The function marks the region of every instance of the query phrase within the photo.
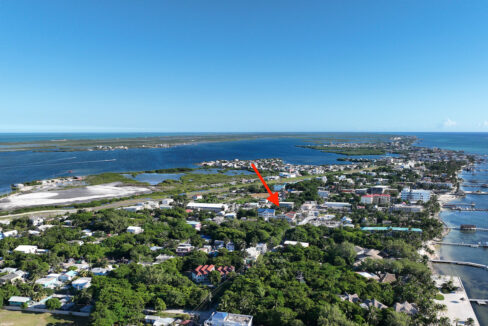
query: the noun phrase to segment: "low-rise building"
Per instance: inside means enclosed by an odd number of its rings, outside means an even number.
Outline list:
[[[402,200],[405,201],[409,200],[408,201],[412,203],[423,202],[425,203],[429,201],[431,196],[432,191],[428,190],[416,189],[404,188],[401,193],[400,195]]]
[[[189,202],[186,207],[189,209],[195,210],[199,210],[215,212],[216,213],[222,211],[227,211],[229,207],[225,204],[221,203],[203,203]]]
[[[22,280],[22,276],[20,274],[14,273],[10,273],[0,277],[0,285],[13,283],[17,281],[21,281]]]
[[[245,315],[235,314],[224,312],[214,312],[209,319],[204,322],[204,326],[252,326],[252,322],[253,316],[249,315]]]
[[[300,242],[296,241],[286,240],[285,242],[284,240],[284,245],[287,246],[293,245],[291,246],[301,245],[301,246],[306,248],[309,247],[309,243],[305,242]]]
[[[260,208],[259,210],[258,208],[258,217],[260,217],[266,220],[275,216],[275,210],[273,209],[264,208]]]
[[[144,229],[138,226],[130,226],[127,228],[127,232],[133,234],[139,234],[143,232],[144,230]]]
[[[37,246],[27,245],[18,245],[14,250],[14,251],[19,252],[21,252],[25,254],[35,254],[38,248]]]
[[[185,255],[189,253],[194,250],[194,246],[188,243],[180,243],[176,249],[176,253],[181,256]]]
[[[25,304],[29,305],[32,301],[33,300],[29,297],[15,296],[11,296],[8,301],[10,306],[21,306],[24,304]]]
[[[82,290],[90,287],[91,285],[91,277],[82,277],[73,281],[71,285],[72,285],[72,287],[78,290]]]

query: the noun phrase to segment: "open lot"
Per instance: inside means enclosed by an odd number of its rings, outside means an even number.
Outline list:
[[[15,311],[0,310],[0,326],[43,326],[47,325],[58,326],[70,325],[77,326],[83,326],[88,325],[88,318],[54,315],[47,313],[35,313]]]

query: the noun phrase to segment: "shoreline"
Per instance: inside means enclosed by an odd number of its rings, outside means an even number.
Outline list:
[[[428,266],[432,273],[432,277],[436,280],[437,279],[436,283],[441,279],[447,280],[448,279],[455,280],[455,282],[459,284],[458,288],[455,292],[448,294],[443,294],[447,300],[437,301],[437,303],[444,304],[447,309],[440,314],[449,318],[452,323],[455,323],[456,318],[458,318],[460,314],[465,314],[464,318],[470,316],[474,321],[474,325],[480,325],[478,318],[471,303],[464,300],[469,298],[462,281],[462,277],[442,274],[435,270],[432,263],[429,261]],[[451,232],[446,223],[441,217],[441,213],[448,210],[442,207],[443,205],[464,197],[456,194],[457,190],[452,190],[451,192],[444,194],[438,195],[438,202],[441,207],[440,211],[433,216],[437,219],[445,226],[439,240],[434,239],[427,242],[425,246],[433,250],[433,254],[427,254],[429,260],[441,258],[440,251],[441,245],[433,243],[436,241],[441,241]],[[456,173],[456,178],[461,179],[457,176],[466,168],[464,167]],[[462,183],[461,181],[459,188],[462,184]]]

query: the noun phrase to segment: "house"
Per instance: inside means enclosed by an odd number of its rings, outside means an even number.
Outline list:
[[[235,314],[224,312],[213,312],[209,319],[204,322],[204,326],[252,326],[252,322],[253,316],[249,315],[245,315]]]
[[[18,235],[18,231],[16,230],[12,230],[10,231],[3,231],[3,237],[7,238],[8,237],[14,237]]]
[[[394,282],[396,281],[396,277],[395,274],[387,273],[383,273],[385,274],[380,274],[380,277],[379,282],[381,283],[385,283],[389,284]]]
[[[368,279],[380,280],[378,279],[380,278],[376,275],[368,272],[354,272],[357,273],[359,275],[360,275]]]
[[[330,194],[329,191],[325,190],[325,188],[318,188],[318,196],[324,199],[327,199],[328,198]]]
[[[350,210],[352,205],[350,203],[340,202],[325,202],[324,204],[327,208],[331,209],[340,210]]]
[[[159,263],[161,263],[167,260],[174,258],[174,256],[163,254],[161,254],[156,257],[156,261]]]
[[[257,210],[258,212],[258,217],[260,217],[266,220],[275,216],[275,210],[273,209],[263,208],[261,208]]]
[[[342,223],[345,224],[350,224],[352,223],[352,219],[346,216],[344,216],[341,220]]]
[[[245,253],[244,263],[246,264],[250,264],[256,261],[258,261],[257,260],[261,253],[256,247],[248,247],[250,248],[246,248]]]
[[[36,216],[32,216],[28,218],[30,219],[29,220],[32,225],[33,226],[37,226],[41,225],[44,221],[44,219],[40,217]]]
[[[256,246],[256,250],[262,254],[265,254],[267,251],[267,244],[265,243],[258,243]]]
[[[138,226],[130,226],[127,228],[127,232],[133,234],[139,234],[143,232],[145,230]]]
[[[8,301],[10,306],[21,306],[24,304],[30,305],[28,304],[30,304],[32,300],[30,297],[13,296],[11,297],[10,297]]]
[[[187,224],[191,226],[196,230],[199,231],[201,230],[201,226],[202,226],[200,222],[196,221],[186,221]]]
[[[227,211],[229,207],[225,204],[221,203],[201,203],[189,202],[186,207],[189,209],[195,210],[199,210],[215,212],[216,213],[222,211]]]
[[[301,242],[295,241],[286,240],[285,242],[284,240],[284,245],[286,246],[293,245],[291,246],[301,245],[301,246],[306,248],[309,247],[309,243],[305,242]]]
[[[78,290],[82,290],[91,286],[91,277],[82,277],[73,281],[71,285],[72,285],[72,287]]]
[[[193,271],[192,272],[192,280],[195,282],[199,283],[204,282],[208,280],[208,275],[211,271],[215,270],[215,265],[200,265]]]
[[[215,240],[214,243],[214,247],[217,251],[218,250],[222,248],[224,248],[225,244],[226,243],[222,240]]]
[[[233,242],[228,242],[226,245],[226,249],[231,252],[235,250],[235,246]]]
[[[20,245],[14,249],[14,251],[19,252],[21,252],[25,254],[35,254],[38,248],[37,246],[27,245]]]
[[[347,294],[343,295],[340,296],[341,300],[346,301],[348,301],[352,303],[356,303],[361,301],[358,295],[356,294],[352,294],[345,293]]]
[[[164,198],[166,199],[162,199],[161,202],[162,205],[169,205],[173,203],[175,201],[171,198]]]
[[[221,277],[225,277],[231,272],[235,271],[235,270],[234,266],[220,266],[217,268],[215,268],[215,265],[199,265],[192,273],[192,280],[198,283],[208,281],[208,277],[209,273],[215,270],[219,272],[221,275]]]
[[[418,313],[418,309],[415,304],[410,304],[410,303],[406,301],[403,303],[395,303],[393,307],[393,308],[396,312],[400,312],[405,313],[409,315],[414,315]]]
[[[185,255],[189,253],[194,250],[194,246],[188,243],[180,243],[176,249],[176,253],[181,256]]]
[[[59,276],[59,280],[63,282],[68,282],[72,280],[72,279],[78,275],[77,271],[71,270],[67,272],[62,274]]]
[[[89,229],[85,229],[81,231],[83,232],[81,233],[83,233],[85,237],[89,237],[93,236],[93,232]]]
[[[370,300],[368,299],[362,301],[364,302],[360,303],[360,305],[363,309],[370,309],[372,308],[381,309],[379,310],[389,308],[386,305],[373,298],[373,299]]]
[[[280,202],[280,207],[287,209],[293,209],[294,207],[294,202],[288,202],[282,201],[284,202]]]
[[[192,196],[192,200],[202,200],[203,198],[204,197],[200,194],[197,194]]]
[[[225,218],[230,219],[235,219],[237,218],[237,214],[234,212],[230,212],[232,213],[226,213],[224,216]]]
[[[150,324],[154,326],[163,326],[174,325],[174,322],[177,320],[174,318],[167,317],[163,317],[152,315],[146,315],[144,319],[144,320],[146,324]]]
[[[36,280],[35,283],[40,285],[44,288],[54,289],[55,288],[60,285],[58,281],[58,275],[56,276],[49,276],[42,278]]]
[[[12,283],[16,282],[14,281],[22,280],[22,275],[15,273],[10,273],[6,275],[0,277],[0,285]]]
[[[92,275],[101,276],[107,276],[112,269],[110,265],[108,268],[104,268],[98,267],[92,268],[91,271],[94,274]]]
[[[47,224],[45,225],[41,225],[37,227],[38,230],[42,232],[43,232],[49,229],[54,227],[54,225]]]

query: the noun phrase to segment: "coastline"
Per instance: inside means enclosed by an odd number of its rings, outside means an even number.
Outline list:
[[[454,281],[457,287],[457,290],[450,293],[444,293],[445,300],[436,300],[437,303],[445,305],[446,310],[441,312],[441,315],[450,319],[453,325],[457,325],[455,320],[459,320],[461,315],[463,320],[472,319],[474,323],[473,325],[480,325],[478,318],[470,302],[464,299],[469,299],[461,277],[441,274],[435,270],[431,262],[429,261],[428,266],[432,272],[432,277],[436,283],[437,287],[440,288],[442,282],[446,282],[449,280]],[[433,250],[433,254],[427,254],[429,260],[440,259],[440,245],[436,243],[441,241],[449,234],[450,229],[446,223],[441,217],[441,213],[448,210],[442,207],[442,206],[458,199],[463,198],[463,196],[457,194],[457,190],[452,190],[451,192],[439,195],[437,200],[441,207],[440,211],[435,214],[434,218],[438,219],[444,226],[443,231],[439,239],[434,239],[429,241],[424,245],[429,249]],[[461,167],[463,168],[455,174],[458,180],[462,181],[458,176],[465,167]]]

